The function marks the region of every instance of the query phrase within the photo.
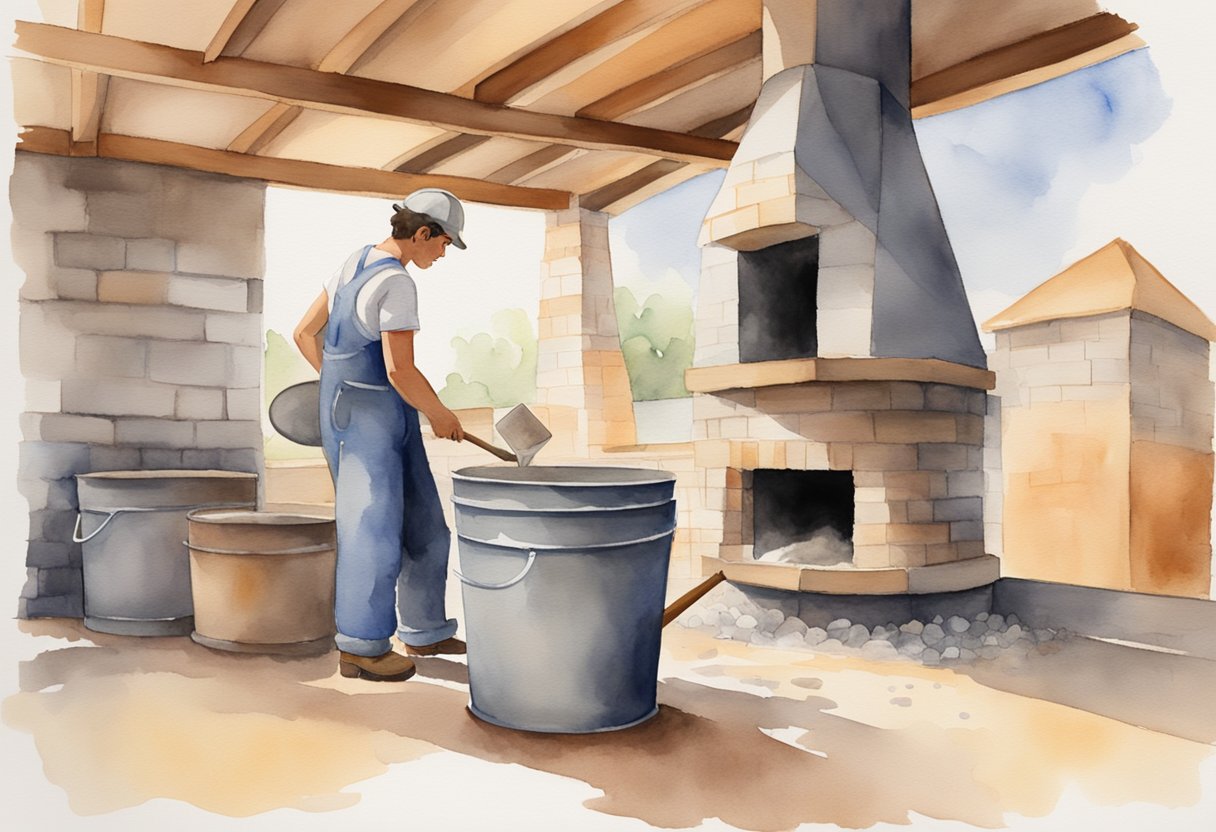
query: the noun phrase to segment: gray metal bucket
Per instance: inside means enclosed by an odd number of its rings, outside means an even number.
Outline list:
[[[142,636],[188,635],[194,629],[188,552],[184,543],[188,532],[187,513],[200,508],[256,508],[256,475],[251,473],[199,470],[102,471],[77,476],[80,512],[73,540],[82,544],[85,626],[99,632]]]
[[[532,466],[527,468],[479,467],[460,469],[452,475],[468,653],[472,713],[487,722],[520,730],[563,733],[586,733],[627,728],[657,713],[657,671],[670,547],[675,527],[674,476],[663,471],[617,468]]]

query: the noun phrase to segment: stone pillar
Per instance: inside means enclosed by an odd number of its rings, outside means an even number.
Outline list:
[[[1213,478],[1213,389],[1208,377],[1208,341],[1137,309],[1100,315],[1032,323],[997,332],[997,349],[993,356],[1002,404],[1002,455],[1004,470],[1003,575],[1125,590],[1208,597],[1210,583],[1210,512]]]
[[[222,469],[263,473],[261,408],[263,233],[264,185],[221,176],[112,160],[45,156],[18,151],[11,182],[13,256],[27,277],[20,291],[20,366],[26,383],[18,482],[30,506],[28,581],[19,604],[20,617],[82,615],[81,547],[71,541],[77,506],[75,474],[97,471],[141,469]]]
[[[608,236],[608,215],[574,208],[547,214],[545,252],[541,272],[542,285],[538,327],[537,406],[548,409],[548,423],[555,436],[554,447],[579,455],[636,443],[631,391],[621,349],[613,297],[613,285]],[[576,420],[563,421],[561,410],[576,414]]]

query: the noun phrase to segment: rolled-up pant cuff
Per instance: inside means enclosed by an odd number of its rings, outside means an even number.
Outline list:
[[[422,630],[400,627],[397,632],[398,638],[406,645],[416,647],[423,647],[442,641],[455,635],[458,626],[456,619],[447,619],[446,623],[439,627]]]
[[[335,636],[335,642],[339,650],[359,656],[373,657],[383,655],[391,650],[391,642],[389,638],[377,639],[367,639],[350,636],[339,633]]]

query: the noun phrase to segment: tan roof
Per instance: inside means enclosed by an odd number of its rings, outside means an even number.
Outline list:
[[[190,0],[39,0],[44,19],[17,23],[14,104],[25,150],[167,163],[307,187],[395,196],[426,184],[448,187],[468,200],[531,207],[563,207],[576,195],[584,207],[618,213],[646,196],[729,162],[761,86],[762,0]],[[916,0],[912,22],[913,114],[924,115],[973,103],[1142,46],[1130,23],[1100,11],[1094,0]]]
[[[1126,241],[1117,239],[1032,290],[1011,306],[984,323],[984,331],[997,331],[1045,321],[1090,316],[1125,310],[1139,310],[1155,316],[1210,341],[1216,340],[1216,325],[1192,302]]]

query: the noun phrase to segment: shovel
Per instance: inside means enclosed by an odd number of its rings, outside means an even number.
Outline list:
[[[319,410],[319,381],[310,381],[288,387],[276,395],[269,408],[269,418],[275,430],[290,441],[307,446],[322,446]],[[516,455],[504,449],[496,447],[473,435],[465,432],[465,439],[505,461],[518,462]]]

